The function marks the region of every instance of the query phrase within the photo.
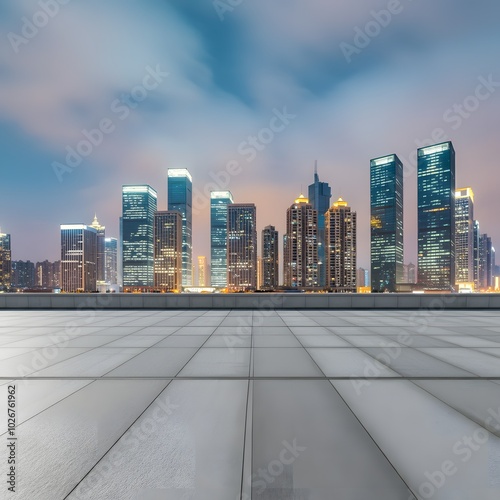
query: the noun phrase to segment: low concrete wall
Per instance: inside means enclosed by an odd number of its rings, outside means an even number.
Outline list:
[[[267,294],[61,294],[35,294],[0,294],[0,309],[431,309],[435,310],[448,309],[500,309],[500,294],[292,294],[271,293]]]

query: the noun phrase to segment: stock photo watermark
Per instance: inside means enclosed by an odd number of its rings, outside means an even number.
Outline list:
[[[63,183],[63,176],[68,173],[72,173],[75,169],[81,165],[84,159],[90,156],[95,150],[103,144],[107,136],[116,131],[117,127],[116,118],[120,122],[124,122],[130,115],[133,110],[148,97],[149,93],[157,89],[170,74],[162,70],[158,63],[155,68],[148,66],[144,69],[146,73],[142,79],[141,83],[132,88],[129,93],[122,96],[112,101],[110,105],[110,110],[112,117],[102,117],[95,128],[87,129],[83,129],[81,132],[82,139],[73,146],[69,145],[65,148],[67,153],[64,162],[65,163],[54,161],[52,165],[53,170],[59,182]]]

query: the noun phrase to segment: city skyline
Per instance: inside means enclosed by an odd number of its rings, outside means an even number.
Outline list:
[[[306,13],[293,7],[281,9],[262,1],[241,3],[221,21],[211,2],[201,6],[175,0],[164,5],[148,0],[139,7],[131,2],[107,2],[98,24],[94,20],[95,2],[70,2],[33,40],[14,51],[6,35],[0,54],[2,68],[0,107],[1,144],[4,164],[3,181],[9,186],[23,186],[23,203],[19,206],[20,189],[8,189],[0,201],[0,226],[12,236],[14,258],[22,260],[57,260],[58,229],[63,211],[68,221],[84,222],[96,211],[108,234],[118,237],[120,185],[146,183],[158,189],[160,210],[167,209],[165,179],[168,168],[189,168],[199,192],[216,178],[230,181],[218,189],[231,191],[237,200],[259,203],[258,232],[271,223],[283,235],[286,221],[272,217],[277,206],[281,214],[302,184],[304,188],[312,181],[314,161],[318,160],[320,178],[332,186],[334,200],[343,195],[359,213],[359,264],[369,268],[369,221],[363,215],[369,208],[369,187],[366,160],[395,151],[405,165],[405,196],[409,209],[405,211],[405,262],[416,261],[416,162],[408,160],[420,146],[451,138],[457,150],[457,186],[472,186],[479,201],[475,216],[494,241],[499,241],[500,231],[495,219],[498,203],[494,177],[499,148],[496,138],[496,111],[499,97],[496,57],[500,36],[495,21],[500,11],[499,3],[484,1],[481,12],[465,2],[411,3],[362,50],[347,61],[340,44],[352,44],[356,26],[362,30],[372,17],[370,11],[386,8],[385,2],[359,2],[354,6],[312,1]],[[65,161],[66,147],[76,147],[84,129],[91,130],[105,117],[114,117],[117,130],[59,181],[51,164]],[[109,108],[120,95],[128,93],[158,69],[158,86],[123,119]],[[0,27],[4,34],[21,32],[23,15],[32,19],[34,3],[21,1],[1,6]],[[193,228],[195,254],[209,255],[209,199],[203,209],[194,215]],[[273,140],[256,148],[248,144],[248,136],[257,136],[280,114],[289,124],[279,122]],[[91,24],[94,42],[83,46],[78,42]],[[241,169],[227,175],[227,165],[236,160]],[[34,64],[48,53],[52,64]],[[32,218],[34,207],[42,225]],[[184,56],[175,49],[181,44],[185,49]]]

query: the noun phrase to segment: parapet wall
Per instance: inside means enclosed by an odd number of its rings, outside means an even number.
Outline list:
[[[0,309],[209,309],[266,309],[270,310],[289,309],[429,309],[433,310],[452,309],[500,309],[500,294],[301,294],[278,293],[230,294],[48,294],[35,293],[31,294],[0,294]]]

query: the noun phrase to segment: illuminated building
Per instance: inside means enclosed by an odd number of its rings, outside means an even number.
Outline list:
[[[11,247],[11,238],[10,234],[5,234],[0,232],[0,291],[7,291],[11,288],[12,274]]]
[[[284,263],[284,286],[294,288],[319,287],[318,268],[318,241],[317,237],[318,225],[318,213],[309,202],[310,201],[301,194],[287,210],[286,219],[286,232],[284,239],[283,259]]]
[[[93,221],[90,226],[96,229],[97,233],[97,283],[103,283],[106,281],[105,276],[106,269],[105,246],[105,226],[100,225],[96,214]]]
[[[108,284],[118,284],[118,242],[116,238],[105,238],[105,282]]]
[[[182,286],[192,286],[193,274],[192,243],[192,177],[187,169],[168,169],[168,211],[178,211],[182,217]]]
[[[182,225],[182,215],[177,211],[160,211],[155,213],[154,220],[154,287],[156,291],[180,291],[182,288],[182,258],[183,254]]]
[[[330,291],[339,292],[356,292],[357,272],[357,252],[356,229],[357,216],[343,199],[339,198],[332,206],[325,215],[326,255],[327,287]]]
[[[211,258],[210,266],[211,268],[211,286],[221,288],[227,287],[227,209],[228,205],[233,203],[233,197],[230,191],[211,191],[210,226]]]
[[[417,170],[418,198],[418,283],[428,290],[434,290],[453,291],[455,287],[455,152],[451,141],[418,149],[418,166]]]
[[[471,187],[458,189],[455,194],[455,264],[456,268],[455,275],[455,280],[458,287],[460,283],[472,284],[474,280],[474,195]]]
[[[208,279],[209,274],[209,270],[207,260],[208,259],[204,256],[198,256],[198,286],[201,287],[205,287],[209,286]]]
[[[397,155],[393,154],[388,156],[378,158],[370,160],[370,188],[371,222],[371,281],[372,291],[377,292],[387,291],[392,292],[396,291],[396,284],[403,282],[403,166]]]
[[[61,285],[62,291],[71,293],[82,292],[95,292],[97,288],[97,230],[93,227],[82,224],[67,224],[60,226],[61,234]]]
[[[317,212],[318,222],[317,236],[318,244],[318,283],[320,287],[326,287],[325,248],[325,214],[330,207],[331,195],[331,189],[328,183],[324,182],[320,182],[317,169],[317,164],[316,162],[314,176],[314,183],[308,186],[308,192],[309,202]]]
[[[238,291],[255,290],[257,286],[257,243],[256,220],[256,208],[254,204],[229,204],[227,212],[227,286],[230,291]]]
[[[148,185],[125,185],[122,189],[122,203],[121,234],[123,286],[125,291],[144,291],[153,287],[154,283],[154,246],[153,237],[154,215],[157,209],[157,192]]]
[[[279,269],[278,246],[278,240],[279,236],[277,231],[274,226],[270,225],[264,228],[262,232],[262,280],[260,288],[266,290],[275,290],[279,285]]]

